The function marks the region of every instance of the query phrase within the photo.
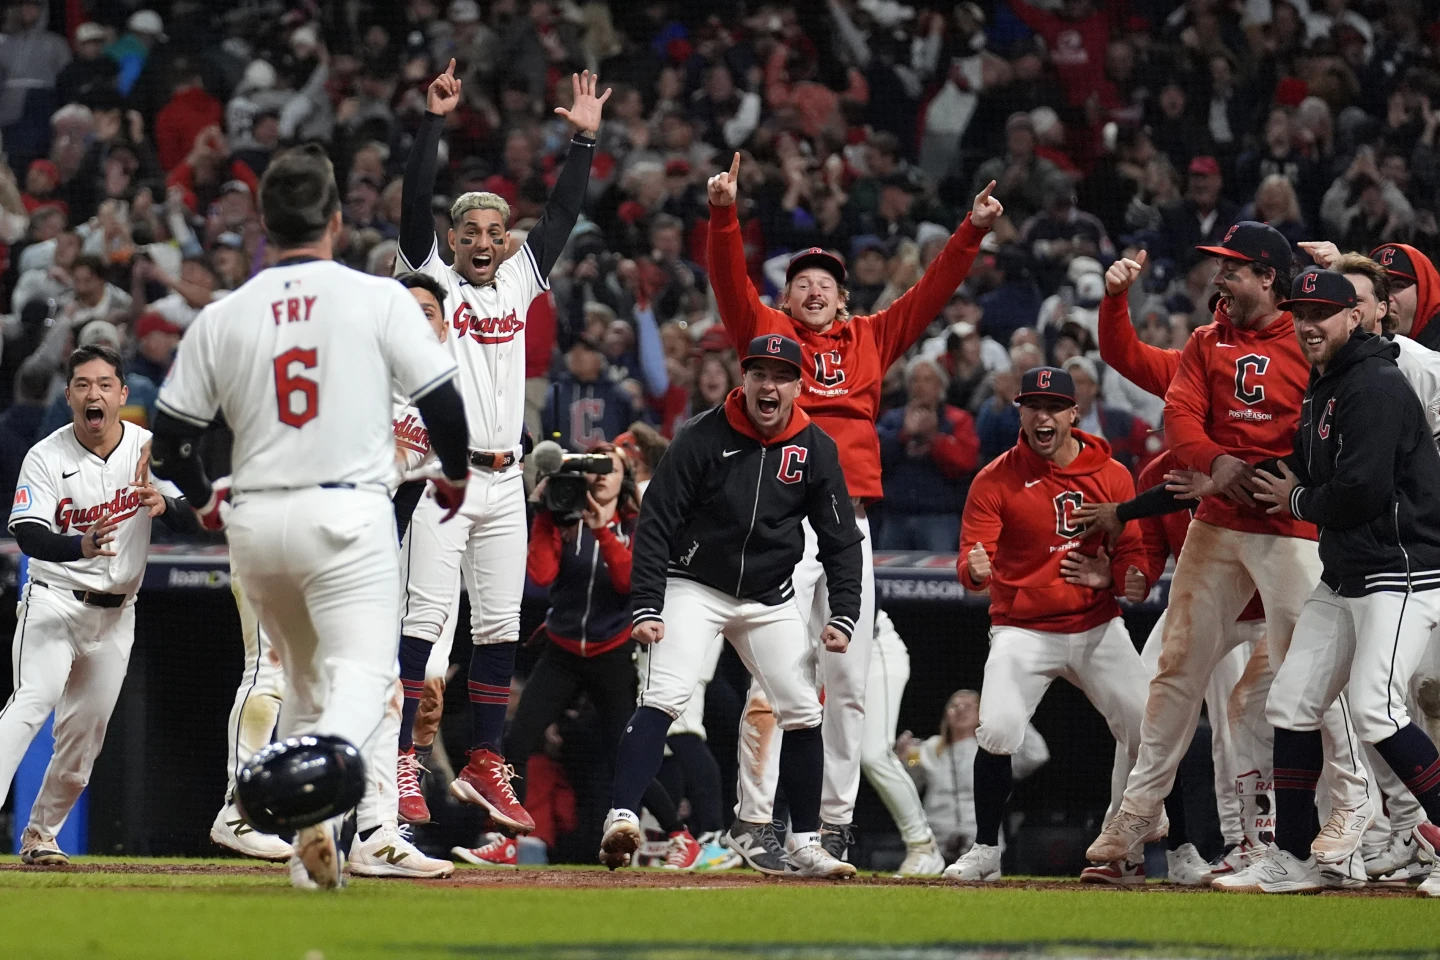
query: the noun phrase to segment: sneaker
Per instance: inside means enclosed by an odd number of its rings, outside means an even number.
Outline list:
[[[819,841],[829,855],[835,859],[845,861],[848,856],[848,850],[854,843],[853,827],[849,824],[830,824],[822,821],[819,832]]]
[[[326,821],[300,830],[293,845],[294,851],[291,861],[292,884],[307,889],[339,889],[345,885],[345,872],[344,854],[338,839],[344,818],[336,817]],[[302,875],[313,887],[295,881]]]
[[[1230,845],[1222,853],[1209,863],[1206,870],[1201,872],[1201,884],[1208,886],[1218,877],[1233,875],[1248,868],[1254,847],[1246,840],[1237,845]]]
[[[784,875],[787,871],[784,854],[776,837],[773,825],[769,823],[759,824],[736,819],[722,837],[722,843],[741,857],[746,864],[760,873],[773,876]]]
[[[719,871],[731,869],[741,865],[745,862],[739,854],[722,844],[722,832],[717,831],[702,835],[696,840],[700,845],[700,850],[693,868],[697,871]]]
[[[1314,855],[1303,861],[1271,843],[1250,853],[1250,865],[1245,870],[1229,875],[1215,878],[1211,885],[1213,889],[1231,892],[1267,893],[1294,893],[1315,892],[1326,888],[1327,884],[1320,874]]]
[[[1131,855],[1146,843],[1162,839],[1168,834],[1169,822],[1163,810],[1156,816],[1142,816],[1122,809],[1108,822],[1102,832],[1086,851],[1086,859],[1095,864],[1105,864],[1129,859]]]
[[[483,844],[476,848],[453,847],[451,851],[452,856],[475,866],[501,868],[518,868],[518,844],[516,840],[501,833],[491,832],[482,836]]]
[[[933,837],[925,842],[907,844],[907,853],[895,876],[900,877],[929,877],[940,876],[945,868],[945,862]]]
[[[1387,847],[1375,856],[1366,860],[1365,865],[1367,875],[1372,881],[1392,880],[1395,874],[1401,874],[1402,881],[1408,879],[1410,865],[1419,860],[1420,848],[1412,831],[1404,834],[1393,834]]]
[[[292,854],[291,845],[279,837],[257,831],[246,820],[234,804],[230,802],[217,814],[210,831],[210,838],[216,845],[248,857],[262,860],[280,862],[289,860]]]
[[[357,876],[418,879],[436,879],[450,876],[456,868],[451,861],[427,857],[398,831],[396,824],[386,823],[374,830],[368,839],[363,841],[357,832],[351,847],[349,860],[351,872]]]
[[[796,843],[796,837],[792,833],[791,844],[786,851],[787,875],[833,879],[848,879],[855,876],[857,872],[855,866],[833,856],[816,835],[809,835],[814,838]]]
[[[1100,883],[1118,886],[1142,885],[1147,881],[1143,857],[1135,861],[1123,860],[1105,864],[1094,864],[1082,870],[1079,880],[1084,883]]]
[[[669,835],[669,847],[662,868],[673,870],[689,870],[694,869],[702,847],[687,829]]]
[[[431,822],[431,815],[421,785],[421,777],[424,770],[412,748],[399,753],[397,764],[397,784],[399,797],[398,810],[399,822],[409,824],[422,824]]]
[[[630,865],[633,857],[641,842],[642,836],[639,819],[633,811],[622,809],[612,809],[607,816],[604,826],[599,857],[601,863],[611,870]]]
[[[1343,863],[1337,864],[1323,863],[1316,859],[1321,878],[1329,888],[1338,889],[1363,890],[1369,885],[1363,856],[1358,848]]]
[[[999,847],[978,843],[942,872],[945,879],[964,882],[997,881],[1001,876],[1001,851]]]
[[[1440,871],[1434,871],[1418,886],[1418,893],[1424,896],[1435,898],[1440,898]]]
[[[515,775],[514,768],[504,762],[503,758],[489,750],[477,749],[470,752],[468,762],[450,785],[450,792],[459,800],[484,807],[497,823],[517,833],[530,833],[535,827],[533,819],[518,801],[511,785]]]
[[[1434,865],[1437,861],[1437,850],[1440,850],[1440,828],[1426,820],[1417,825],[1413,830],[1412,835],[1418,843],[1426,860]]]
[[[1318,862],[1324,864],[1343,864],[1359,849],[1364,834],[1375,821],[1373,805],[1367,800],[1357,808],[1335,808],[1312,843],[1311,851]]]
[[[1208,871],[1209,866],[1192,843],[1186,843],[1174,850],[1168,850],[1166,855],[1167,863],[1167,883],[1188,886],[1199,886],[1203,884],[1202,875]]]
[[[64,866],[70,863],[68,856],[61,850],[53,837],[47,835],[32,827],[28,827],[22,833],[19,854],[23,864],[33,866]]]

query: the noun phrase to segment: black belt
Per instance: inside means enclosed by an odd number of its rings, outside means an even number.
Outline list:
[[[501,470],[516,464],[519,460],[514,451],[470,451],[469,456],[470,464],[476,467],[493,470]]]
[[[117,594],[94,591],[71,590],[77,600],[87,605],[103,608],[117,608],[123,606],[128,598],[126,594]],[[42,581],[33,579],[29,582],[50,590],[51,586]]]

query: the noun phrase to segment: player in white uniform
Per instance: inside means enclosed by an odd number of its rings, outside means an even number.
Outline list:
[[[525,395],[524,322],[531,303],[548,289],[546,278],[566,243],[581,210],[603,104],[610,94],[596,95],[597,79],[588,73],[573,77],[574,103],[571,109],[556,108],[577,130],[550,200],[519,250],[507,259],[509,205],[495,193],[465,193],[453,203],[447,242],[455,255],[453,268],[441,260],[430,210],[440,137],[446,116],[458,105],[461,89],[452,63],[429,87],[427,106],[405,173],[398,270],[417,270],[438,280],[452,309],[450,346],[461,371],[457,383],[466,402],[471,463],[476,469],[458,519],[442,527],[435,501],[420,500],[402,546],[403,581],[401,657],[404,683],[423,683],[423,651],[438,640],[457,591],[457,575],[463,560],[470,590],[472,651],[468,689],[472,712],[468,763],[450,786],[459,800],[483,806],[499,824],[524,834],[535,826],[510,787],[513,772],[502,756],[503,728],[517,645],[528,536],[522,468]]]
[[[152,468],[204,506],[200,517],[208,528],[221,527],[220,505],[228,496],[234,503],[226,521],[233,563],[286,672],[279,736],[311,733],[337,736],[368,755],[396,679],[399,562],[389,490],[396,471],[391,398],[392,382],[417,404],[445,473],[434,481],[436,503],[454,513],[463,501],[466,476],[463,405],[454,387],[455,363],[435,339],[414,299],[397,283],[350,270],[330,260],[342,222],[332,167],[319,147],[295,147],[272,163],[261,185],[261,208],[269,239],[281,258],[227,298],[208,306],[190,327],[158,400]],[[343,852],[338,845],[341,816],[298,831],[291,879],[299,886],[337,887],[343,883]],[[195,440],[222,407],[234,436],[232,488],[213,489],[195,455]],[[373,772],[356,820],[362,838],[381,828]]]
[[[120,357],[106,346],[89,346],[76,349],[68,359],[66,395],[75,419],[33,446],[22,462],[8,527],[30,560],[28,582],[22,591],[13,648],[14,692],[0,713],[0,806],[4,802],[19,764],[37,731],[54,710],[54,751],[21,839],[20,857],[25,864],[51,865],[69,862],[54,840],[88,781],[124,678],[133,641],[135,597],[145,571],[152,519],[165,513],[194,527],[194,514],[150,485],[145,467],[151,433],[118,417],[127,397]]]

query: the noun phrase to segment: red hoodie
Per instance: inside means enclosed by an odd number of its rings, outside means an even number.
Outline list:
[[[1371,252],[1371,257],[1383,266],[1393,275],[1413,281],[1416,285],[1416,307],[1412,325],[1408,336],[1430,349],[1436,349],[1440,342],[1440,274],[1428,257],[1412,246],[1404,244],[1384,244]],[[1405,269],[1405,258],[1409,260],[1409,270]],[[1404,256],[1396,256],[1398,251]]]
[[[1113,552],[1111,567],[1113,583],[1110,592],[1067,583],[1060,571],[1061,560],[1073,549],[1095,556],[1102,542],[1096,537],[1082,544],[1081,530],[1072,521],[1073,511],[1086,502],[1124,502],[1135,495],[1130,472],[1112,458],[1106,441],[1076,430],[1073,434],[1083,445],[1078,457],[1064,468],[1037,455],[1024,440],[982,469],[971,485],[964,512],[958,566],[960,581],[968,590],[990,589],[992,623],[1058,633],[1079,633],[1093,628],[1121,615],[1115,596],[1123,593],[1124,578],[1129,566],[1147,570],[1140,530],[1128,524]],[[970,575],[967,554],[978,541],[991,556],[992,574],[986,581],[976,581]]]
[[[221,124],[223,119],[223,105],[201,87],[192,87],[175,93],[167,105],[158,113],[155,123],[155,140],[158,160],[165,171],[171,171],[186,159],[199,133],[207,127]]]

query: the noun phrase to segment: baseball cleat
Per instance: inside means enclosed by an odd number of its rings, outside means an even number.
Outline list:
[[[34,827],[27,827],[22,833],[19,853],[22,864],[33,866],[64,866],[69,864],[69,857],[59,847],[54,838],[42,833]]]
[[[907,853],[895,876],[903,878],[910,877],[929,877],[940,876],[945,868],[945,862],[933,837],[925,842],[907,844]]]
[[[375,829],[367,840],[362,841],[357,832],[351,847],[349,861],[350,870],[354,875],[383,878],[436,879],[450,876],[456,868],[451,861],[427,857],[390,822]]]
[[[1367,800],[1357,808],[1335,808],[1312,843],[1311,852],[1320,864],[1343,864],[1359,849],[1364,834],[1375,821],[1373,805]]]
[[[1213,860],[1201,874],[1201,884],[1208,886],[1218,877],[1232,875],[1248,868],[1253,849],[1248,839],[1237,845],[1230,845],[1217,857]]]
[[[1410,865],[1420,863],[1420,848],[1412,832],[1392,834],[1388,845],[1379,853],[1365,861],[1366,873],[1371,880],[1380,882],[1407,881],[1410,875]]]
[[[518,844],[516,840],[503,834],[494,832],[483,835],[483,845],[476,848],[453,847],[451,852],[452,856],[475,866],[513,869],[518,867]]]
[[[1126,810],[1122,807],[1106,825],[1102,832],[1086,851],[1086,859],[1095,864],[1105,864],[1128,859],[1146,843],[1162,839],[1168,834],[1169,822],[1162,808],[1158,815],[1144,816]]]
[[[848,851],[854,842],[853,830],[850,824],[830,824],[822,821],[819,832],[819,842],[832,857],[842,861],[847,859]]]
[[[670,835],[668,841],[668,847],[663,868],[671,870],[694,870],[701,851],[701,845],[686,829]]]
[[[822,844],[817,835],[810,834],[811,839],[797,843],[793,833],[786,853],[787,875],[841,880],[854,877],[858,871],[854,866],[835,857]]]
[[[1303,861],[1271,843],[1250,853],[1250,864],[1245,870],[1229,875],[1216,878],[1211,885],[1213,889],[1231,892],[1264,893],[1309,893],[1326,889],[1329,885],[1320,873],[1319,867],[1313,856]]]
[[[717,831],[703,835],[697,839],[702,846],[693,869],[700,871],[719,871],[741,866],[744,862],[743,858],[737,853],[722,844],[723,832]]]
[[[1424,896],[1435,898],[1440,898],[1440,871],[1434,871],[1418,886],[1418,893]]]
[[[1079,878],[1082,883],[1100,883],[1117,886],[1126,886],[1143,885],[1147,881],[1143,857],[1133,861],[1122,860],[1104,864],[1094,864],[1082,870]]]
[[[293,860],[299,859],[306,876],[316,889],[339,889],[345,885],[344,854],[338,841],[343,822],[342,816],[321,823],[303,828],[297,833],[291,867],[292,883],[297,875]]]
[[[1166,855],[1167,863],[1167,883],[1188,886],[1199,886],[1203,884],[1202,876],[1208,871],[1209,866],[1192,843],[1186,843],[1174,850],[1168,850]]]
[[[276,862],[288,861],[292,854],[291,845],[279,837],[258,831],[247,822],[234,804],[230,802],[217,814],[210,831],[210,839],[218,846],[251,858]]]
[[[450,792],[460,801],[484,807],[497,823],[517,833],[529,833],[536,827],[533,819],[518,801],[510,782],[515,778],[514,768],[504,762],[504,758],[488,750],[477,749],[470,752],[468,762],[450,785]]]
[[[1317,865],[1321,878],[1330,889],[1365,889],[1368,884],[1362,853],[1357,849],[1343,863],[1337,864],[1322,863],[1317,860]]]
[[[421,779],[424,769],[412,749],[399,752],[397,763],[397,786],[399,798],[398,809],[399,822],[407,824],[421,824],[430,822],[431,817],[421,784]]]
[[[1437,863],[1437,850],[1440,850],[1440,827],[1425,820],[1417,825],[1412,832],[1414,838],[1418,843],[1426,860],[1433,864]]]
[[[642,833],[638,817],[633,811],[622,809],[612,809],[607,817],[603,831],[599,859],[602,864],[613,870],[630,865],[634,855],[642,840]]]
[[[976,843],[954,863],[944,870],[942,876],[946,879],[965,882],[996,881],[1001,878],[1001,852],[1000,847]]]
[[[758,824],[736,819],[722,837],[723,844],[741,857],[748,866],[763,874],[776,876],[786,874],[785,857],[771,823]]]

